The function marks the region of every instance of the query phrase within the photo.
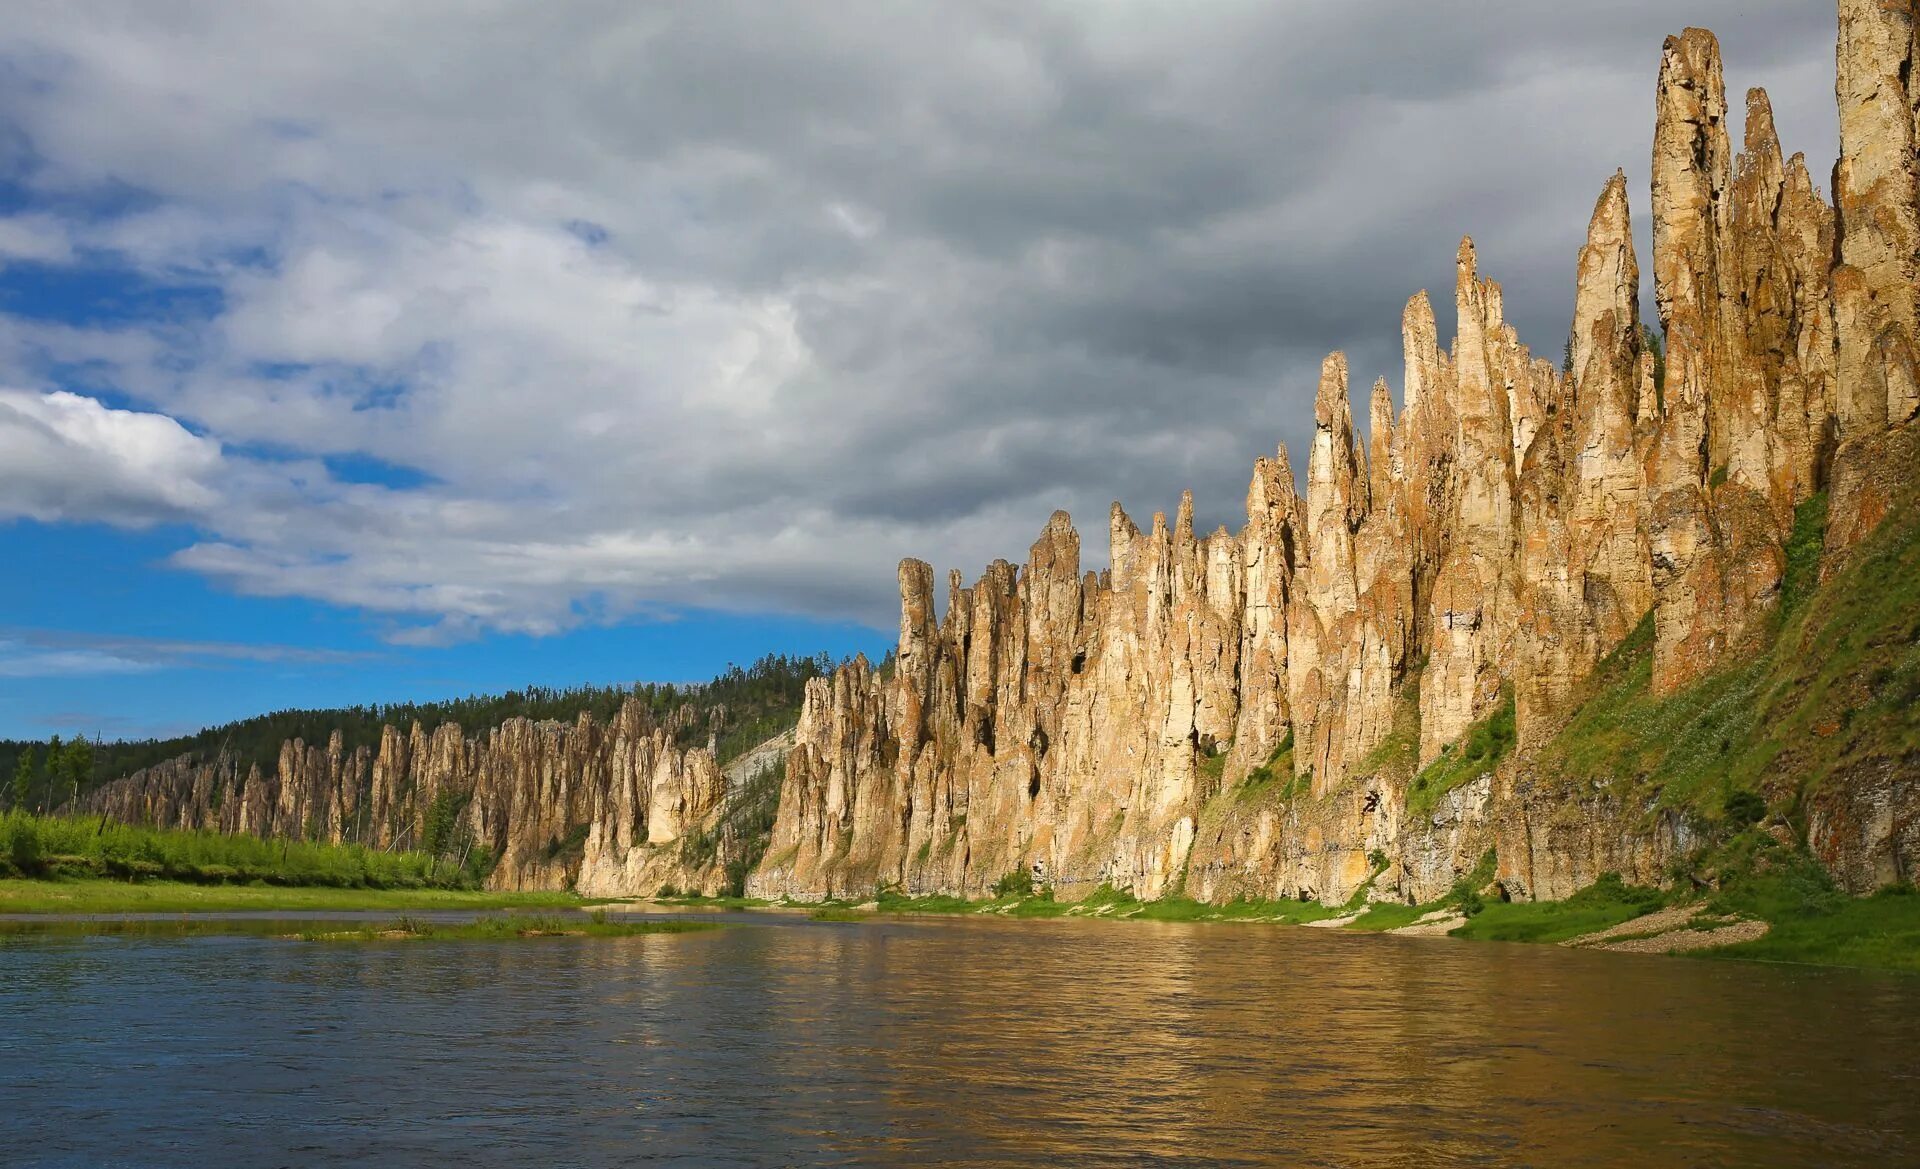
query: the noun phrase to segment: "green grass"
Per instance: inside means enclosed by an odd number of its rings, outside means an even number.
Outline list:
[[[1823,491],[1796,506],[1794,523],[1787,546],[1780,601],[1780,613],[1783,618],[1797,611],[1818,585],[1824,538],[1829,512],[1829,496]]]
[[[1452,745],[1415,776],[1407,794],[1407,814],[1411,819],[1429,815],[1442,796],[1494,769],[1513,747],[1516,739],[1516,705],[1512,686],[1503,687],[1500,704],[1469,728],[1461,741]]]
[[[1920,973],[1920,898],[1911,886],[1888,887],[1867,898],[1848,898],[1820,912],[1778,910],[1768,919],[1773,929],[1761,939],[1702,952],[1706,957],[1857,967]]]
[[[1660,890],[1625,885],[1617,874],[1610,873],[1562,902],[1491,902],[1451,933],[1455,936],[1478,940],[1555,943],[1603,930],[1666,906],[1671,898]]]
[[[1232,791],[1238,801],[1250,801],[1261,798],[1278,788],[1278,799],[1288,801],[1310,789],[1310,779],[1295,775],[1293,755],[1294,742],[1293,731],[1289,729],[1281,741],[1262,764],[1252,769]]]
[[[97,876],[212,884],[265,882],[270,884],[346,888],[479,888],[492,858],[478,852],[464,863],[423,852],[388,852],[355,844],[335,845],[216,832],[163,829],[121,823],[98,816],[40,816],[14,810],[0,816],[0,874],[26,877]]]
[[[718,923],[697,921],[622,921],[597,912],[589,917],[548,915],[487,917],[465,922],[443,923],[405,916],[384,924],[371,924],[345,929],[315,928],[301,931],[297,936],[304,941],[331,942],[371,942],[433,940],[487,941],[561,937],[628,937],[648,934],[696,932],[720,927]]]
[[[1541,747],[1535,773],[1559,777],[1574,789],[1606,788],[1629,803],[1687,811],[1706,827],[1726,821],[1722,810],[1741,804],[1741,793],[1758,793],[1773,812],[1787,814],[1802,833],[1806,799],[1825,781],[1858,765],[1893,759],[1898,766],[1920,753],[1920,506],[1902,505],[1857,549],[1844,567],[1818,588],[1828,500],[1817,495],[1797,507],[1776,612],[1755,634],[1763,642],[1691,685],[1671,695],[1654,694],[1651,684],[1654,632],[1651,614],[1606,660],[1588,683],[1588,696],[1559,734]]]
[[[190,884],[160,880],[129,881],[94,878],[0,879],[0,913],[185,913],[192,912],[450,909],[557,908],[586,904],[571,892],[494,892],[441,889],[389,889]]]

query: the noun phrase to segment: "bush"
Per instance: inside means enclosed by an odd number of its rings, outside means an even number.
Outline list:
[[[39,832],[32,818],[24,815],[17,814],[9,817],[7,828],[8,846],[6,851],[12,868],[24,875],[36,875],[43,870],[42,850]]]
[[[1764,818],[1767,812],[1767,805],[1763,795],[1749,789],[1740,789],[1727,794],[1723,801],[1723,814],[1728,823],[1737,829],[1743,829],[1757,823]]]
[[[996,897],[1006,897],[1029,898],[1035,894],[1035,884],[1031,872],[1024,866],[1005,875],[994,884],[993,891]]]

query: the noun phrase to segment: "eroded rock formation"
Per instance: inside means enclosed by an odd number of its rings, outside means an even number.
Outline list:
[[[1879,525],[1915,475],[1920,313],[1920,91],[1912,88],[1916,22],[1906,0],[1841,0],[1837,81],[1842,146],[1829,207],[1801,155],[1783,157],[1766,94],[1750,91],[1736,157],[1717,40],[1698,28],[1667,39],[1660,59],[1651,173],[1652,291],[1659,321],[1643,324],[1628,183],[1622,172],[1605,181],[1578,256],[1565,368],[1534,357],[1505,318],[1503,295],[1463,240],[1454,273],[1455,334],[1446,349],[1425,291],[1404,309],[1401,409],[1384,379],[1372,385],[1365,435],[1356,424],[1345,356],[1329,355],[1321,371],[1302,491],[1285,449],[1255,462],[1241,530],[1196,534],[1190,496],[1142,529],[1115,503],[1108,521],[1105,571],[1083,572],[1079,532],[1055,512],[1021,566],[996,561],[970,588],[953,572],[941,613],[929,564],[901,564],[898,651],[884,669],[860,660],[807,686],[769,847],[748,887],[757,894],[809,898],[899,890],[977,895],[1024,869],[1069,898],[1108,884],[1142,897],[1437,897],[1491,851],[1509,896],[1564,897],[1606,872],[1659,884],[1699,840],[1681,812],[1533,765],[1604,658],[1650,621],[1650,692],[1671,695],[1751,649],[1777,614],[1798,509],[1828,491],[1827,571]],[[510,723],[471,739],[456,727],[388,729],[376,751],[286,743],[272,775],[224,759],[159,766],[94,794],[91,806],[130,819],[392,845],[414,841],[440,792],[462,792],[466,830],[500,856],[495,883],[645,894],[664,884],[714,888],[719,861],[674,846],[685,833],[711,831],[726,787],[709,751],[675,749],[673,736],[631,707],[607,726]],[[1857,759],[1809,801],[1808,842],[1849,889],[1909,877],[1920,799],[1912,760]],[[1510,700],[1518,751],[1437,791],[1423,787],[1422,770],[1504,720]]]
[[[1679,691],[1754,643],[1778,603],[1797,506],[1832,486],[1829,565],[1872,530],[1914,468],[1916,274],[1920,267],[1910,6],[1841,0],[1839,207],[1823,200],[1799,154],[1784,160],[1765,92],[1747,94],[1743,151],[1733,153],[1718,41],[1695,28],[1667,40],[1659,73],[1652,166],[1653,288],[1660,330],[1643,329],[1626,176],[1605,183],[1579,255],[1566,369],[1535,359],[1504,318],[1502,289],[1479,274],[1471,240],[1461,243],[1455,279],[1456,337],[1444,351],[1424,292],[1404,313],[1404,404],[1396,418],[1387,384],[1374,385],[1367,437],[1356,431],[1344,355],[1323,364],[1303,496],[1296,495],[1286,450],[1255,464],[1244,529],[1196,537],[1190,498],[1144,533],[1114,505],[1107,572],[1080,576],[1076,532],[1057,512],[1021,570],[1000,561],[970,590],[954,575],[945,619],[935,622],[929,567],[904,564],[897,666],[885,676],[860,663],[809,689],[771,852],[752,883],[759,893],[812,897],[888,888],[980,894],[1006,873],[1027,867],[1069,897],[1104,882],[1140,895],[1344,897],[1388,869],[1397,896],[1432,897],[1493,848],[1504,888],[1520,896],[1564,896],[1608,870],[1653,883],[1696,842],[1683,816],[1628,807],[1527,772],[1526,749],[1554,732],[1597,664],[1651,613],[1654,692]],[[1521,755],[1408,813],[1412,778],[1512,694]],[[1885,808],[1847,823],[1899,820]]]
[[[708,825],[728,787],[708,747],[677,748],[672,725],[657,725],[641,704],[631,701],[605,724],[584,714],[572,724],[513,719],[472,738],[454,724],[383,728],[378,747],[344,750],[338,732],[325,747],[287,740],[271,772],[223,753],[208,761],[178,758],[89,792],[82,810],[155,825],[362,844],[375,848],[421,849],[437,800],[454,814],[443,850],[459,857],[475,846],[497,858],[489,883],[495,888],[576,888],[588,894],[651,893],[663,886],[714,888],[720,879],[711,857],[695,865],[684,864],[680,837]]]

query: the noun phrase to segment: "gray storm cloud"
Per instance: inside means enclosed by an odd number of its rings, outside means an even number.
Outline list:
[[[893,562],[909,554],[974,570],[995,555],[1017,559],[1056,506],[1100,529],[1109,500],[1147,514],[1194,488],[1202,522],[1236,524],[1252,457],[1306,436],[1319,357],[1344,347],[1362,384],[1383,373],[1397,388],[1399,307],[1418,287],[1449,288],[1457,239],[1471,232],[1524,340],[1557,358],[1571,306],[1573,261],[1593,198],[1617,165],[1633,179],[1640,225],[1660,39],[1689,23],[1720,32],[1734,84],[1769,87],[1786,142],[1823,174],[1833,153],[1832,10],[1825,3],[1641,2],[1604,5],[1472,4],[488,5],[81,4],[28,6],[0,29],[0,168],[25,205],[0,223],[0,263],[106,265],[215,293],[212,310],[65,321],[27,313],[0,318],[0,382],[107,395],[226,453],[190,476],[196,496],[160,501],[204,533],[177,561],[249,592],[301,595],[396,615],[415,639],[492,628],[539,632],[681,604],[789,610],[891,623]],[[60,480],[62,508],[158,506],[110,459]],[[346,456],[406,472],[356,477],[337,470]]]

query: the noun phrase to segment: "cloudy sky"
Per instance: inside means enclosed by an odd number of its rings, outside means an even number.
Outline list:
[[[85,3],[11,4],[0,50],[0,735],[160,733],[283,706],[434,696],[522,683],[697,678],[762,651],[883,649],[895,616],[893,564],[908,554],[975,573],[996,555],[1018,560],[1053,508],[1070,509],[1099,545],[1110,500],[1145,518],[1194,488],[1201,522],[1237,525],[1252,458],[1306,436],[1319,357],[1344,347],[1363,386],[1382,373],[1398,388],[1398,312],[1416,288],[1451,289],[1453,249],[1470,232],[1525,340],[1557,357],[1571,308],[1573,262],[1595,195],[1616,166],[1627,169],[1643,234],[1654,81],[1662,36],[1692,22],[1722,35],[1732,91],[1768,86],[1785,142],[1825,175],[1834,152],[1832,5],[1825,0],[1630,0],[1602,5],[1507,2],[718,3]]]

